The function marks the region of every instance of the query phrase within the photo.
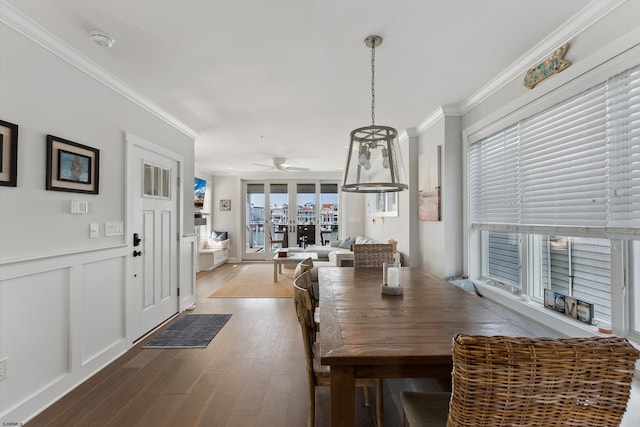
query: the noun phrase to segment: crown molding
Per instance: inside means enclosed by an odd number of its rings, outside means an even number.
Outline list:
[[[455,105],[444,105],[440,106],[434,111],[426,118],[422,121],[415,127],[415,131],[416,135],[421,135],[428,129],[436,122],[441,119],[445,117],[458,117],[462,115],[462,113],[459,108]]]
[[[627,1],[628,0],[617,0],[606,2],[599,0],[592,0],[589,4],[541,41],[517,60],[508,68],[464,101],[459,104],[459,110],[465,114],[515,79],[522,77],[527,69],[547,56],[551,52],[567,41],[571,40]]]
[[[195,140],[199,137],[198,133],[141,95],[130,88],[114,76],[104,70],[41,26],[8,4],[4,0],[0,0],[0,21],[6,25],[93,78],[133,103],[137,105],[186,135]]]

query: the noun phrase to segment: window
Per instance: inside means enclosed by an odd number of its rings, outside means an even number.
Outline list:
[[[152,198],[168,199],[171,197],[170,190],[170,169],[164,168],[148,163],[144,163],[143,172],[143,186],[142,193],[143,197]]]
[[[639,258],[640,215],[640,66],[628,70],[570,98],[472,144],[468,154],[469,199],[471,229],[479,234],[478,242],[481,262],[475,276],[525,294],[543,304],[544,288],[595,304],[594,320],[599,324],[614,325],[640,337],[640,272],[633,269]]]
[[[487,232],[485,236],[487,244],[485,268],[486,278],[510,288],[521,289],[521,244],[520,235],[516,233]]]

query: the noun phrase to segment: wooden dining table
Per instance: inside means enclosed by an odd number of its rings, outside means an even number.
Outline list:
[[[402,295],[383,295],[380,290],[382,271],[378,268],[327,267],[319,269],[321,364],[330,365],[331,381],[331,426],[353,426],[355,421],[355,378],[393,378],[450,377],[452,368],[452,340],[455,334],[557,337],[558,333],[521,316],[506,308],[417,269],[401,268]]]

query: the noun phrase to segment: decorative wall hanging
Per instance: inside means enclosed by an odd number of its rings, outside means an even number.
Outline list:
[[[427,147],[425,150],[425,155],[427,162],[424,172],[425,176],[420,178],[421,185],[419,190],[418,201],[418,216],[420,221],[441,221],[441,153],[442,145],[434,147]],[[419,169],[421,174],[423,168]]]
[[[572,64],[563,58],[567,52],[569,47],[569,43],[566,43],[554,51],[552,55],[536,66],[527,71],[523,83],[526,88],[532,89],[539,83],[551,75],[559,73],[567,68]]]
[[[17,187],[17,156],[18,134],[18,125],[0,120],[0,185],[4,186]]]
[[[99,150],[83,145],[47,134],[47,151],[46,190],[98,194],[99,168]]]
[[[231,209],[231,200],[227,199],[221,199],[219,202],[219,210],[222,211],[230,211]]]

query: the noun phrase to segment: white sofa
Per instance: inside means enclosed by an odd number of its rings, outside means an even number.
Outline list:
[[[313,245],[303,248],[295,247],[291,247],[288,249],[290,253],[312,252],[318,254],[318,261],[314,260],[314,265],[325,266],[344,266],[341,261],[353,259],[353,253],[351,250],[351,246],[355,244],[378,243],[371,239],[363,236],[356,236],[358,237],[339,240],[331,240],[329,246],[319,246]]]

